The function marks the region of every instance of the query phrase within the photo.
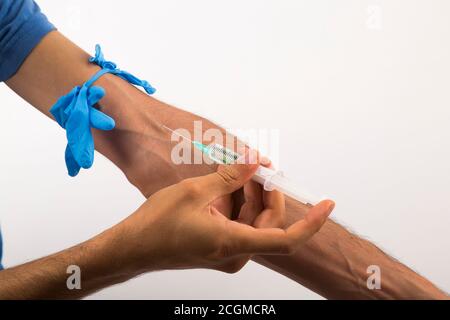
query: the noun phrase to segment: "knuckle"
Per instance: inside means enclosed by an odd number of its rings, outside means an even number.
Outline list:
[[[229,258],[233,255],[232,245],[227,241],[223,238],[219,238],[216,240],[215,247],[216,249],[214,253],[214,258],[219,261]]]
[[[183,181],[179,184],[182,186],[182,190],[184,191],[184,195],[190,198],[195,198],[201,195],[202,193],[201,187],[192,179],[188,179]]]
[[[282,215],[278,217],[275,224],[276,226],[276,227],[284,229],[286,226],[286,217],[283,215]]]
[[[311,226],[311,230],[313,234],[319,232],[323,225],[325,221],[319,219],[315,219],[317,220],[312,221]]]
[[[264,209],[264,205],[263,207],[262,202],[260,199],[256,199],[251,197],[247,197],[246,201],[245,205],[246,204],[251,211],[258,213],[262,212]]]
[[[291,255],[295,253],[296,249],[295,242],[289,238],[286,238],[286,240],[282,242],[280,249],[280,250],[282,254]]]
[[[221,260],[224,259],[226,259],[232,256],[231,252],[232,252],[230,245],[222,242],[222,243],[219,244],[217,252],[217,258]]]
[[[218,171],[217,173],[220,178],[224,183],[226,185],[231,186],[235,186],[235,185],[239,179],[239,174],[236,169],[235,170],[232,166],[228,166],[223,170]]]

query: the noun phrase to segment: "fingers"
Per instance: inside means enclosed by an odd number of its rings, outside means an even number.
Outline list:
[[[268,192],[270,191],[262,191],[263,199],[263,206],[265,210],[256,218],[253,224],[256,228],[281,227],[280,228],[284,227],[285,223],[286,214],[285,209],[285,199],[284,194],[276,190]],[[270,159],[263,157],[261,160],[261,164],[269,168],[274,169]]]
[[[229,242],[227,251],[231,255],[252,254],[285,254],[289,244],[289,240],[284,229],[275,228],[257,229],[251,226],[232,221],[228,222],[230,234],[232,238],[228,239]]]
[[[264,209],[256,218],[253,222],[253,226],[257,228],[282,228],[285,226],[286,218],[285,203],[285,199],[283,194],[277,191],[273,191],[271,192],[265,192],[264,195]]]
[[[258,228],[275,227],[284,227],[285,221],[286,212],[285,207],[285,198],[282,192],[275,190],[270,192],[266,191],[263,191],[263,205],[265,210],[258,216],[253,225]]]
[[[258,183],[253,181],[250,181],[245,184],[243,189],[244,191],[244,199],[245,201],[241,208],[238,219],[239,222],[251,225],[262,211],[264,209],[262,199],[262,187]]]
[[[67,145],[65,152],[65,160],[68,173],[71,177],[73,177],[77,176],[81,168],[79,164],[77,163],[69,146]]]
[[[105,90],[103,88],[95,86],[91,86],[88,90],[87,96],[89,109],[90,122],[93,127],[97,129],[107,131],[111,130],[115,127],[115,123],[113,119],[95,108],[94,106],[103,98],[105,94]]]
[[[94,155],[94,142],[90,127],[88,108],[85,97],[86,93],[86,89],[80,90],[79,96],[72,104],[73,109],[66,123],[66,133],[69,146],[73,155],[73,157],[81,168],[88,169],[93,165]]]
[[[251,179],[255,173],[259,165],[258,158],[255,152],[250,152],[245,155],[248,159],[247,164],[237,164],[224,166],[220,166],[217,172],[209,175],[197,178],[191,180],[191,183],[196,184],[200,190],[202,190],[206,200],[211,201],[217,199],[217,198],[231,193],[243,187],[245,183]]]
[[[275,210],[278,213],[284,213],[285,202],[284,195],[280,192],[275,190],[270,192],[264,190],[263,193],[263,200],[264,208],[269,209]],[[261,160],[261,164],[265,167],[275,170],[275,169],[270,159],[263,157]]]
[[[265,229],[258,229],[231,221],[228,224],[231,238],[229,250],[231,254],[292,254],[303,244],[312,237],[315,233],[319,231],[322,225],[325,223],[326,219],[334,208],[334,203],[331,201],[324,201],[312,208],[305,218],[297,222],[286,230],[277,228]]]

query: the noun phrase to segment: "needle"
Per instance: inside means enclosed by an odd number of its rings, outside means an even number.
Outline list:
[[[180,134],[172,129],[167,127],[168,126],[162,125],[163,128],[180,137],[181,137],[186,140],[190,142],[190,143],[194,143],[193,142],[190,138],[188,138],[185,136]]]

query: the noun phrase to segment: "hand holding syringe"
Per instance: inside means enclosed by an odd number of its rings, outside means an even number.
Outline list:
[[[315,197],[293,185],[287,178],[283,176],[282,172],[261,166],[260,165],[252,180],[262,185],[266,191],[277,190],[298,201],[305,204],[316,205],[321,200]],[[205,145],[200,142],[192,140],[163,125],[162,127],[167,130],[188,141],[197,149],[208,156],[213,161],[218,164],[227,165],[232,164],[237,162],[241,155],[230,150],[218,144]]]

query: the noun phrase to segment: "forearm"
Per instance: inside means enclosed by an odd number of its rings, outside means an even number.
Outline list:
[[[326,298],[333,299],[446,299],[448,296],[426,279],[386,254],[370,242],[360,238],[335,222],[328,220],[321,230],[300,250],[294,256],[272,256],[256,257],[255,261],[272,269],[294,280]],[[211,122],[189,113],[166,105],[152,99],[153,104],[158,106],[152,118],[174,128],[186,128],[192,131],[192,123],[201,119],[204,130],[218,127]],[[163,169],[160,174],[180,179],[200,174],[199,171],[211,171],[215,169],[204,165],[195,167],[189,166],[182,167],[171,164],[169,150],[165,149],[161,152],[149,147],[144,152],[146,161],[149,165],[156,160],[161,161],[164,165],[158,167]],[[138,175],[139,179],[134,182],[144,194],[150,194],[165,184],[164,180],[152,179],[143,164]],[[306,215],[309,207],[288,197],[286,210],[288,217],[287,225],[291,225]],[[368,266],[378,266],[381,271],[381,289],[369,289],[367,285],[368,273]],[[142,145],[153,144],[153,142],[147,141]],[[170,150],[171,145],[166,143]],[[174,173],[182,177],[177,177]]]
[[[121,169],[134,185],[138,187],[146,197],[158,190],[181,180],[182,178],[212,172],[213,168],[196,165],[176,166],[177,171],[170,160],[170,154],[172,146],[168,134],[161,130],[160,123],[189,129],[193,124],[193,115],[160,102],[145,94],[125,81],[110,74],[105,74],[94,84],[104,88],[106,92],[105,96],[100,102],[103,112],[114,118],[116,123],[115,130],[108,132],[104,132],[93,129],[96,149],[107,157]],[[55,31],[47,35],[28,57],[17,74],[6,82],[11,89],[44,114],[53,119],[49,111],[58,98],[68,93],[73,87],[81,85],[89,79],[98,71],[99,67],[88,62],[89,55],[61,34]]]
[[[171,160],[172,144],[167,133],[161,129],[160,124],[175,128],[183,128],[193,131],[193,121],[202,120],[203,130],[216,127],[213,123],[192,114],[175,108],[149,97],[119,78],[107,74],[95,84],[104,87],[107,93],[101,102],[102,110],[116,120],[116,129],[111,132],[94,132],[96,148],[118,166],[132,183],[147,197],[162,188],[189,177],[201,175],[214,171],[215,167],[204,165],[175,165]],[[447,297],[426,280],[386,255],[371,244],[358,238],[330,220],[317,235],[293,257],[266,257],[256,259],[261,263],[295,280],[327,298],[442,298]],[[8,85],[33,105],[46,114],[54,102],[73,87],[87,81],[99,68],[87,63],[88,55],[69,41],[55,32],[46,37],[27,60],[17,75],[8,81]],[[369,290],[366,286],[366,270],[369,265],[379,265],[382,272],[382,290]],[[301,219],[308,208],[292,200],[288,200],[289,224]]]
[[[127,280],[134,275],[125,273],[117,272],[121,268],[118,264],[120,260],[113,257],[115,251],[113,239],[109,233],[104,233],[84,243],[50,256],[15,267],[0,272],[0,300],[51,299],[69,299],[81,298],[101,289]],[[80,273],[76,270],[70,270],[69,266],[79,267]],[[71,287],[79,281],[81,288]],[[80,277],[72,282],[70,276]]]
[[[256,261],[294,280],[327,298],[334,299],[355,299],[378,298],[404,299],[411,298],[423,299],[432,298],[443,299],[448,297],[427,280],[387,255],[374,245],[354,235],[341,226],[329,220],[318,234],[293,256],[285,257],[274,256],[258,257]],[[131,162],[137,165],[122,168],[134,185],[138,187],[144,195],[148,196],[161,188],[188,177],[204,174],[214,171],[215,167],[204,165],[174,165],[170,158],[170,152],[173,145],[167,140],[167,133],[158,131],[159,125],[149,126],[145,133],[133,131],[128,133],[136,143],[127,150],[127,154],[136,156],[136,160]],[[146,96],[139,96],[136,100],[141,100],[137,105],[147,113],[151,123],[162,123],[172,128],[185,128],[193,132],[193,121],[201,121],[203,129],[218,128],[214,123]],[[289,198],[287,202],[288,226],[303,218],[309,207]],[[369,290],[366,283],[368,277],[367,268],[372,265],[380,266],[382,274],[382,290]]]
[[[322,228],[298,253],[290,257],[259,257],[257,261],[279,272],[311,289],[317,293],[329,299],[445,299],[449,297],[426,279],[386,254],[370,242],[360,238],[343,227],[329,219]],[[287,209],[289,219],[288,224],[292,223],[303,216],[307,210],[305,206],[292,200],[288,200]],[[367,280],[370,276],[367,272],[368,266],[376,266],[380,268],[381,274],[381,289],[368,289]]]

